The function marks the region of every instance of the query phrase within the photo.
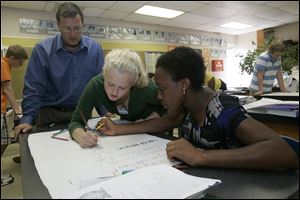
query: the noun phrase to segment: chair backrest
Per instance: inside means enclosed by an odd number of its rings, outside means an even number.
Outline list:
[[[286,141],[295,152],[298,156],[299,158],[299,141],[293,138],[286,136],[280,135],[280,137]]]

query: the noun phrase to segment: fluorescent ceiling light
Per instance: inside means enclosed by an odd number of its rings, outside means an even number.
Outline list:
[[[223,27],[235,29],[243,29],[248,28],[253,26],[250,25],[237,22],[231,22],[227,23],[220,26]]]
[[[174,10],[163,8],[152,6],[146,5],[142,7],[135,11],[135,13],[146,15],[154,16],[158,17],[167,18],[174,18],[184,13],[185,12]]]

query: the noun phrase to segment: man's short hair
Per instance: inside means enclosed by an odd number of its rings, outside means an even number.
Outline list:
[[[60,17],[67,18],[73,18],[78,14],[80,15],[82,23],[84,23],[83,14],[81,10],[76,4],[67,2],[68,3],[63,3],[59,6],[57,11],[56,14],[56,18],[58,25],[60,22]]]
[[[272,53],[277,52],[282,52],[284,51],[284,47],[285,47],[282,41],[278,40],[273,40],[269,46],[268,50]]]

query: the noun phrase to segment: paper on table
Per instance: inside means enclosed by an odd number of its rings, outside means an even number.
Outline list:
[[[79,190],[81,186],[86,184],[86,180],[90,178],[91,182],[99,177],[107,177],[119,175],[124,171],[137,169],[148,166],[160,164],[175,165],[179,162],[172,162],[168,160],[165,152],[166,144],[170,141],[145,134],[132,135],[108,137],[106,136],[101,137],[101,144],[103,148],[96,147],[83,149],[74,141],[70,137],[68,131],[59,136],[69,138],[69,141],[63,141],[50,138],[53,133],[58,131],[39,133],[29,135],[28,142],[30,150],[38,172],[44,184],[48,189],[50,194],[53,198],[57,198],[63,194]]]
[[[120,199],[170,199],[177,198],[175,199],[187,198],[195,195],[196,194],[203,196],[205,190],[221,182],[220,180],[197,177],[186,174],[172,167],[165,165],[157,165],[140,169],[125,175],[113,178],[109,180],[85,188],[75,193],[63,196],[61,198],[76,199],[103,199],[107,198]]]
[[[273,99],[267,98],[263,98],[255,102],[248,104],[247,104],[243,106],[248,112],[251,108],[252,109],[262,106],[274,104],[292,104],[299,105],[299,102],[297,101],[284,101]]]
[[[271,93],[263,94],[263,96],[299,96],[299,92],[273,92]]]

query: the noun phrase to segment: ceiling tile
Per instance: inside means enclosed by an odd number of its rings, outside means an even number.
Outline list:
[[[110,7],[110,10],[117,11],[126,12],[131,13],[135,11],[144,5],[144,3],[141,3],[129,1],[120,1],[114,4],[114,5]]]
[[[192,27],[196,30],[208,31],[206,30],[210,29],[215,28],[214,26],[208,25],[200,25]]]
[[[201,25],[199,23],[191,22],[188,23],[184,22],[176,21],[173,19],[169,20],[171,19],[165,21],[159,24],[165,26],[171,25],[169,26],[172,26],[176,27],[176,26],[180,27],[185,26],[189,26],[190,24],[190,27],[197,25],[197,26]]]
[[[189,11],[199,7],[203,5],[203,3],[195,1],[153,1],[148,4],[148,5],[160,7],[171,9],[177,10],[180,11]]]
[[[105,11],[104,9],[92,8],[84,8],[82,12],[83,12],[84,16],[97,17],[98,17]]]
[[[152,24],[158,24],[165,26],[197,30],[217,32],[236,35],[259,29],[270,28],[290,23],[299,22],[299,1],[72,1],[82,8],[84,15],[88,16],[105,18],[109,19],[120,20]],[[1,7],[6,7],[30,10],[44,11],[49,12],[54,12],[59,4],[70,1],[1,1]],[[169,19],[137,14],[133,12],[145,4],[149,5],[178,10],[187,12],[173,19]],[[248,24],[254,26],[248,29],[237,30],[220,27],[220,25],[233,21]]]
[[[159,24],[167,20],[168,19],[157,17],[153,17],[145,15],[143,15],[134,13],[132,14],[131,14],[124,18],[123,20],[127,21],[131,21],[144,23],[155,24]]]
[[[239,10],[237,14],[246,16],[249,15],[254,15],[258,14],[272,10],[274,10],[274,8],[266,5],[260,5],[258,6],[253,6],[249,8]]]
[[[262,17],[273,20],[279,19],[281,18],[294,17],[294,15],[282,10],[277,9],[273,9],[273,10],[263,12],[255,14],[257,16]]]
[[[187,14],[184,14],[174,19],[175,21],[186,22],[193,22],[201,24],[216,20],[216,18],[206,17],[207,16],[202,16],[195,14],[185,13]]]
[[[46,1],[5,1],[1,1],[1,6],[15,8],[26,9],[30,10],[43,11],[44,8],[46,4]]]
[[[247,8],[259,5],[259,3],[250,1],[213,1],[209,4],[213,6],[226,8],[233,9],[247,9]]]
[[[271,7],[277,8],[281,8],[280,7],[288,4],[290,2],[286,1],[268,1],[270,2],[266,2],[265,4]]]
[[[128,15],[129,14],[124,12],[120,12],[109,10],[108,10],[104,12],[100,17],[111,19],[121,19]]]
[[[299,16],[296,16],[292,17],[283,17],[277,20],[280,22],[283,22],[284,24],[289,23],[299,22]]]
[[[233,15],[238,11],[236,10],[226,8],[222,8],[213,6],[202,6],[198,8],[191,11],[191,13],[199,14],[199,15],[211,17],[218,18],[222,18],[227,17]]]
[[[79,6],[85,8],[83,7],[97,8],[106,9],[113,5],[113,4],[117,2],[115,1],[74,1],[74,3],[75,3]],[[52,1],[54,2],[61,3],[66,2],[70,2],[68,1]]]
[[[56,5],[56,3],[48,1],[46,4],[45,9],[44,7],[44,11],[48,12],[52,12],[55,11]]]
[[[216,28],[208,29],[206,30],[210,32],[222,33],[234,35],[238,35],[244,33],[241,31],[235,30],[223,28],[221,27],[214,27]]]
[[[265,18],[252,15],[253,16],[243,15],[236,15],[229,18],[232,21],[234,21],[247,24],[254,26],[257,25],[272,23],[275,21],[273,20],[267,19]]]
[[[288,4],[288,5],[283,6],[278,9],[283,10],[296,15],[299,15],[299,4],[296,6],[292,4]]]

